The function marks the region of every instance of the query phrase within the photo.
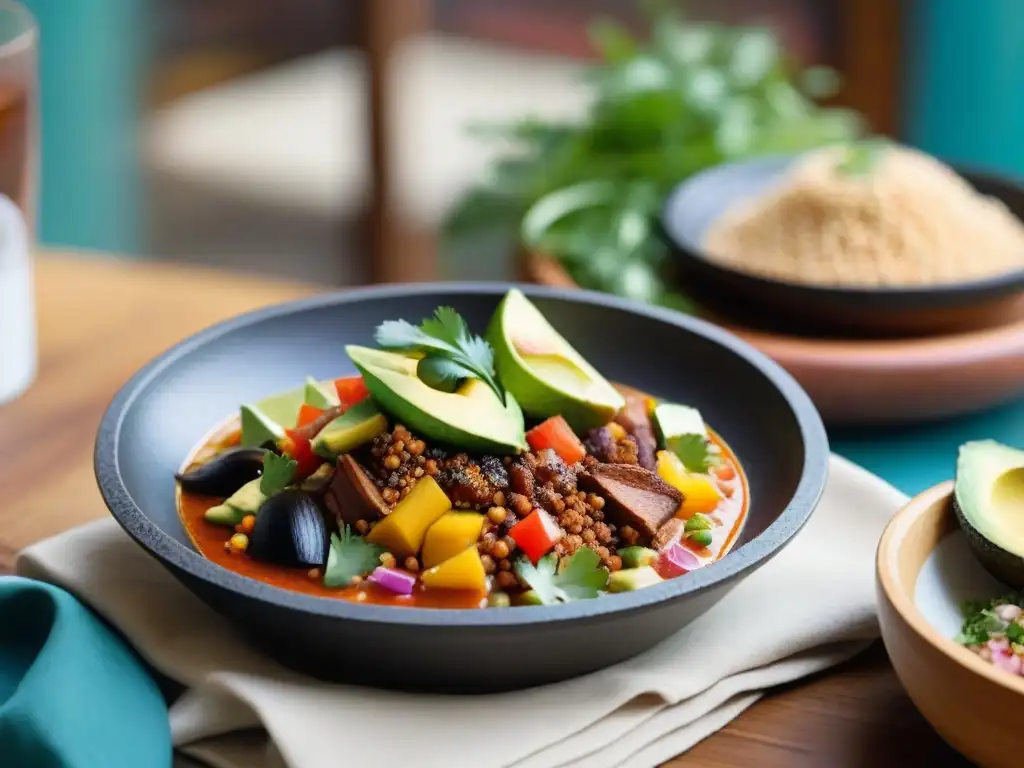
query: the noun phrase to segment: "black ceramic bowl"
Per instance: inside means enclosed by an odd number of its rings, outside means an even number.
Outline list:
[[[345,680],[385,687],[479,692],[526,687],[567,678],[605,667],[644,651],[703,613],[732,587],[778,552],[805,524],[819,500],[827,476],[828,448],[824,427],[809,398],[787,373],[753,348],[704,321],[594,293],[522,287],[552,323],[607,377],[698,407],[734,450],[748,473],[752,502],[749,518],[734,550],[721,560],[690,575],[637,591],[557,606],[475,610],[446,610],[377,606],[298,594],[237,575],[206,560],[192,548],[176,513],[174,473],[202,436],[245,402],[293,387],[307,375],[326,379],[355,371],[342,349],[346,343],[368,344],[376,325],[387,318],[421,319],[440,305],[451,305],[480,333],[508,286],[489,284],[430,284],[362,289],[282,305],[221,323],[179,344],[143,368],[116,395],[101,423],[94,456],[97,478],[108,507],[125,530],[206,603],[228,618],[246,638],[283,663],[322,679]]]
[[[742,272],[708,258],[703,247],[705,234],[712,223],[739,201],[762,194],[780,181],[795,156],[758,158],[720,165],[689,178],[670,195],[663,209],[662,226],[688,291],[727,316],[790,332],[820,334],[887,336],[922,335],[990,327],[1020,317],[1024,295],[1024,269],[976,281],[921,287],[849,288],[792,283]],[[960,168],[955,169],[981,193],[1000,199],[1016,215],[1024,220],[1024,187],[1009,180]]]

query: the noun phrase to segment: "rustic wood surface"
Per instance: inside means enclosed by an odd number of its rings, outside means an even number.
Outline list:
[[[14,553],[23,546],[105,514],[92,472],[92,444],[102,412],[118,387],[149,358],[204,326],[237,313],[310,293],[309,287],[264,281],[194,268],[123,262],[92,255],[50,255],[39,258],[37,276],[39,302],[40,378],[23,397],[0,408],[0,568],[11,568]],[[969,765],[941,741],[918,714],[898,682],[879,642],[868,651],[839,669],[770,694],[727,727],[668,764],[672,768],[774,768],[858,766],[885,767]]]

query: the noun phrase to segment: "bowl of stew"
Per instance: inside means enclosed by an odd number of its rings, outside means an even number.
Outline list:
[[[321,679],[416,690],[483,692],[529,687],[585,674],[641,653],[692,621],[787,544],[812,515],[827,478],[828,445],[821,419],[801,387],[773,362],[735,337],[701,320],[595,293],[487,283],[376,287],[320,296],[240,316],[202,331],[155,359],[123,386],[104,415],[96,443],[96,473],[107,507],[131,537],[256,646],[285,665]]]

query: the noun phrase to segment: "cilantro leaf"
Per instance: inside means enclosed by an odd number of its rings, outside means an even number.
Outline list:
[[[1019,644],[1024,643],[1024,627],[1014,622],[1009,624],[1006,629],[1005,632],[1007,638],[1010,642]]]
[[[279,455],[268,450],[263,457],[263,471],[260,486],[260,491],[264,496],[269,497],[284,489],[292,480],[298,465],[296,461],[284,456]]]
[[[432,318],[426,318],[418,328],[404,320],[385,321],[376,328],[375,337],[377,344],[386,349],[420,353],[424,356],[417,368],[419,377],[430,386],[441,384],[441,391],[454,391],[454,386],[450,389],[453,378],[473,378],[483,381],[505,402],[505,395],[495,376],[493,351],[485,339],[471,335],[465,320],[451,307],[438,307]],[[435,362],[442,359],[449,363]],[[424,364],[424,360],[436,361]],[[421,372],[428,374],[426,379]]]
[[[522,579],[527,582],[542,604],[549,605],[597,597],[607,584],[608,571],[599,565],[600,560],[597,554],[591,549],[585,547],[580,549],[570,557],[559,560],[553,553],[543,557],[535,567],[527,559],[522,558],[516,562],[516,570]]]
[[[417,377],[430,387],[437,390],[450,393],[456,391],[459,381],[466,378],[476,377],[474,372],[467,368],[463,364],[447,358],[439,357],[424,357],[417,365]]]
[[[688,471],[703,474],[707,473],[710,468],[718,465],[721,461],[718,448],[707,437],[697,434],[686,434],[669,438],[666,442],[666,447],[678,457]]]
[[[596,598],[607,583],[609,575],[608,571],[600,566],[600,558],[593,550],[583,547],[575,552],[557,575],[556,580],[565,597],[566,601]]]
[[[378,545],[367,542],[364,538],[352,533],[350,527],[346,525],[342,528],[341,533],[332,535],[328,558],[323,579],[324,586],[331,588],[348,586],[354,577],[366,575],[380,565],[380,557],[386,550]]]

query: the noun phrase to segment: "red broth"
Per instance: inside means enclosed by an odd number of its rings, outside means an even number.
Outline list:
[[[242,553],[229,552],[224,546],[234,532],[227,528],[207,523],[204,518],[205,511],[224,500],[185,492],[178,489],[178,511],[185,528],[196,549],[205,557],[220,566],[244,576],[275,586],[310,595],[375,604],[429,608],[478,608],[486,606],[487,598],[483,593],[423,589],[420,585],[411,596],[399,596],[371,584],[338,589],[324,587],[318,570],[293,569],[257,561]],[[733,495],[723,498],[716,510],[710,514],[716,521],[711,546],[692,550],[704,561],[711,562],[724,556],[734,544],[747,514],[749,503],[749,492],[747,480],[734,454],[717,434],[709,430],[712,439],[721,450],[725,475],[731,469],[735,477],[729,482]],[[222,449],[237,444],[239,440],[238,420],[232,420],[199,447],[189,462],[190,467]]]

